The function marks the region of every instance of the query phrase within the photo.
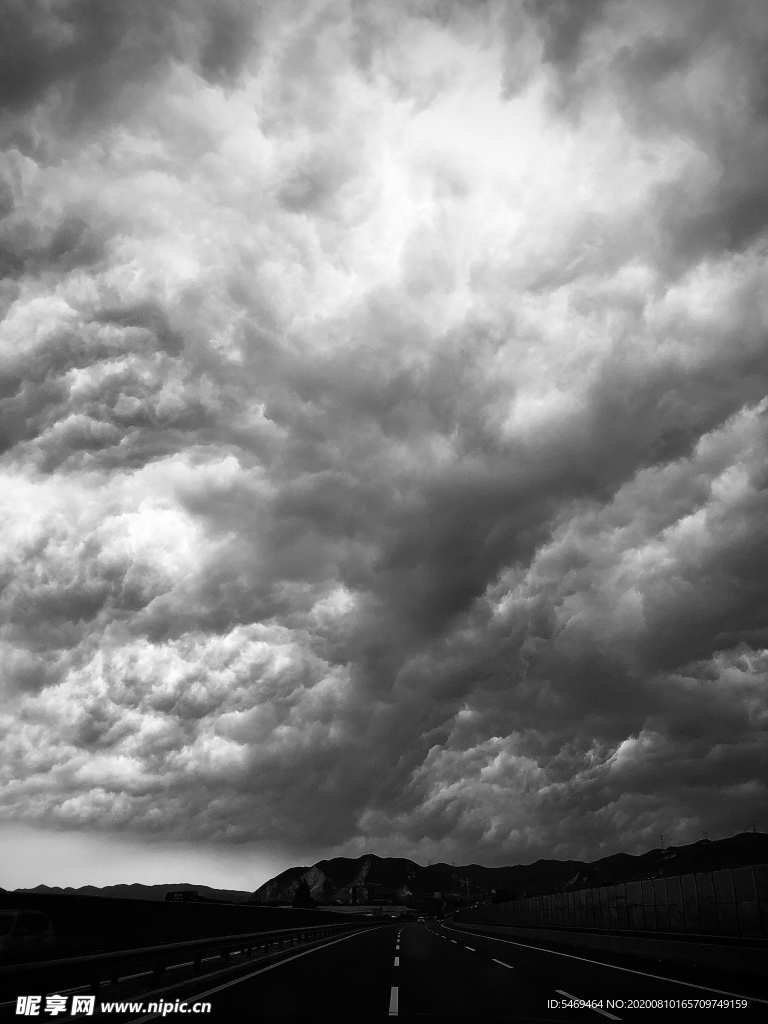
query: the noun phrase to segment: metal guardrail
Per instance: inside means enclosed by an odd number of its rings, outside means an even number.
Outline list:
[[[0,995],[13,997],[20,993],[50,994],[64,988],[88,986],[95,992],[103,982],[114,984],[121,978],[138,973],[152,973],[157,979],[167,968],[191,963],[199,973],[203,958],[219,955],[225,965],[233,953],[241,952],[248,956],[262,946],[267,953],[271,947],[279,949],[299,943],[357,930],[382,922],[375,920],[307,926],[193,940],[134,949],[52,960],[11,964],[0,967]]]

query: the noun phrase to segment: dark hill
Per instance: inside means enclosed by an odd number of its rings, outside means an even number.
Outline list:
[[[455,866],[440,862],[425,867],[405,858],[384,858],[369,854],[356,858],[335,858],[320,861],[313,866],[289,868],[260,887],[252,896],[254,902],[291,901],[300,879],[306,879],[313,897],[322,902],[350,902],[353,887],[361,885],[405,891],[416,897],[430,895],[436,891],[472,896],[490,895],[493,889],[510,897],[605,885],[675,874],[681,874],[758,863],[768,863],[768,836],[764,833],[742,833],[725,839],[714,841],[703,840],[686,846],[655,849],[640,855],[617,853],[594,862],[542,860],[526,865],[487,867],[476,864]]]
[[[88,885],[77,888],[69,887],[51,887],[42,885],[32,888],[14,890],[19,893],[61,894],[85,896],[97,896],[126,899],[155,900],[163,901],[167,892],[175,890],[196,890],[199,895],[210,901],[220,902],[241,903],[247,901],[251,895],[247,891],[215,889],[204,885],[193,885],[189,883],[146,885],[135,883],[99,887]]]
[[[323,902],[351,902],[353,887],[365,885],[373,895],[384,890],[400,892],[404,899],[407,894],[424,895],[447,889],[451,878],[431,867],[424,867],[406,858],[383,858],[373,854],[357,858],[336,858],[320,861],[312,867],[294,867],[283,872],[260,887],[253,895],[254,902],[291,902],[301,878],[307,882],[313,897]]]
[[[434,866],[424,867],[408,859],[402,858],[382,858],[373,853],[357,859],[337,858],[318,862],[316,867],[339,886],[363,883],[372,886],[378,885],[395,889],[406,887],[412,892],[426,893],[445,887],[445,872],[436,870]]]
[[[693,844],[679,847],[670,846],[663,849],[655,849],[638,856],[618,854],[584,866],[569,888],[597,886],[664,876],[697,872],[760,863],[768,863],[768,833],[741,833],[718,841],[701,840]]]
[[[251,902],[290,902],[293,898],[300,880],[311,873],[315,869],[306,866],[296,866],[285,870],[261,886],[251,898]],[[255,898],[258,893],[258,899]]]
[[[584,861],[569,861],[539,860],[532,864],[490,868],[475,864],[455,868],[443,863],[431,865],[436,869],[447,875],[455,874],[460,881],[468,879],[470,883],[487,891],[496,890],[517,890],[521,888],[532,891],[542,885],[549,890],[553,885],[564,885],[576,874],[588,866]]]

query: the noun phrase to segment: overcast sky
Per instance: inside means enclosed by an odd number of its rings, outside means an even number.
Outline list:
[[[3,0],[0,9],[0,664],[0,802],[5,840],[0,885],[194,881],[251,888],[288,865],[365,852],[492,865],[625,852],[768,826],[768,459],[768,8],[763,0],[524,1],[442,0]]]

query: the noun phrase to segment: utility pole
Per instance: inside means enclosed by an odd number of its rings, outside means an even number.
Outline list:
[[[664,839],[663,834],[660,834],[661,845],[661,849],[664,850]]]

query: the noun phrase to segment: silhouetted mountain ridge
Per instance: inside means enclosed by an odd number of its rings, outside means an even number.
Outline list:
[[[405,858],[389,858],[366,854],[354,859],[341,857],[319,861],[316,865],[290,867],[264,884],[252,895],[253,902],[291,902],[300,880],[306,879],[313,897],[321,902],[349,902],[354,887],[364,885],[375,891],[378,886],[422,897],[435,892],[477,893],[503,892],[510,897],[613,884],[675,874],[682,874],[747,864],[768,862],[768,834],[748,832],[717,841],[702,840],[686,846],[655,849],[640,855],[617,853],[593,862],[540,859],[532,864],[492,867],[475,864],[453,866],[442,862],[424,866]]]
[[[248,891],[215,889],[204,885],[194,885],[189,883],[148,885],[134,883],[99,887],[88,885],[76,888],[39,885],[33,888],[19,888],[16,892],[94,896],[100,896],[129,899],[164,900],[167,892],[176,890],[197,891],[199,895],[209,900],[239,903],[248,900],[251,895]]]

